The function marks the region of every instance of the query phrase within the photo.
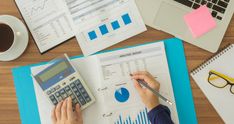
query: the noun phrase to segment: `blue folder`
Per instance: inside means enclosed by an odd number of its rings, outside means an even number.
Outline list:
[[[175,97],[179,119],[180,124],[197,124],[197,120],[194,105],[191,89],[187,66],[186,67],[186,63],[184,51],[183,44],[181,40],[176,38],[171,38],[173,39],[168,39],[164,40],[167,57],[168,61],[171,78]],[[40,120],[37,103],[34,90],[33,82],[31,76],[31,72],[30,68],[34,66],[36,66],[46,64],[46,62],[42,63],[31,65],[16,68],[12,69],[18,102],[18,103],[22,124],[40,124]],[[112,50],[104,51],[105,52],[109,52],[122,49],[132,47],[136,47],[134,46],[128,46],[130,47],[126,47]],[[70,58],[73,59],[82,57],[84,56],[78,56]],[[100,54],[104,52],[100,52],[96,54]],[[145,44],[149,44],[151,43],[147,43]]]

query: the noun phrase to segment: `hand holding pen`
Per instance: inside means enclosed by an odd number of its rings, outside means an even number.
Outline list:
[[[149,110],[151,110],[160,104],[159,101],[158,97],[159,97],[166,102],[168,102],[170,105],[173,104],[158,92],[160,88],[160,85],[154,78],[150,73],[146,72],[137,72],[130,75],[132,78],[134,82],[134,85],[137,90],[138,91],[141,98],[143,102]]]

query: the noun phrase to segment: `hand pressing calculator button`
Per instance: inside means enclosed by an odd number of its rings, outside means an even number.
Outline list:
[[[43,70],[35,76],[34,77],[36,81],[37,81],[44,92],[44,93],[50,100],[53,105],[56,105],[63,100],[64,100],[69,97],[71,97],[74,106],[78,103],[81,107],[81,111],[95,102],[95,99],[91,92],[79,73],[75,69],[70,62],[67,56],[64,56],[64,57],[57,60],[52,64],[50,66]]]

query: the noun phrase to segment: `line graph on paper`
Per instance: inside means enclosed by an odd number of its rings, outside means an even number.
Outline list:
[[[36,21],[41,20],[55,13],[56,13],[57,7],[54,1],[55,0],[25,0],[24,7],[25,8],[23,8],[25,12],[27,17],[33,22],[38,22]]]
[[[40,2],[42,3],[37,6],[33,6],[31,9],[31,15],[33,15],[33,14],[38,12],[39,11],[45,10],[43,9],[46,8],[47,2],[49,2],[49,0],[43,0]]]

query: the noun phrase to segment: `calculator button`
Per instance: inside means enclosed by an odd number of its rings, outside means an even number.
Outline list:
[[[77,79],[74,83],[77,85],[81,83],[79,79]]]
[[[55,99],[55,97],[56,96],[52,95],[48,98],[53,99]]]
[[[52,100],[52,102],[55,106],[56,105],[58,104],[57,100]]]
[[[49,91],[46,92],[47,95],[50,95],[51,93],[50,89]]]
[[[72,93],[72,92],[69,86],[65,87],[65,89],[68,95],[70,96]]]
[[[61,96],[60,95],[59,92],[56,92],[55,95],[57,97]]]
[[[49,97],[53,104],[56,105],[58,104],[58,102],[55,97],[56,96],[52,95]]]
[[[73,91],[76,92],[79,90],[77,88],[73,88]]]
[[[86,101],[89,102],[92,100],[88,97],[87,99],[86,97]]]
[[[59,85],[54,88],[57,90],[59,90],[60,89],[60,85]]]
[[[59,102],[63,100],[63,99],[60,95],[58,98],[57,96],[58,102]]]
[[[74,88],[76,86],[74,85],[76,84],[72,83],[70,84],[71,88]]]
[[[60,94],[64,94],[65,92],[65,90],[63,88],[61,91],[60,89]]]
[[[83,89],[81,89],[81,93],[85,93],[87,92]]]
[[[76,78],[74,77],[73,77],[69,80],[72,81]]]
[[[73,93],[70,95],[71,99],[75,99],[76,98],[74,94]]]
[[[53,88],[49,91],[52,93],[56,91],[56,90],[57,89]]]
[[[79,91],[75,92],[76,96],[80,96],[81,95]]]
[[[67,94],[70,96],[72,94],[73,94],[71,90],[66,92],[68,93]]]
[[[85,93],[83,95],[85,98],[89,96],[87,95],[89,94]]]
[[[60,93],[63,99],[66,99],[68,96],[63,88],[61,91],[60,89]]]
[[[72,102],[75,106],[78,102],[78,101],[76,98],[72,100]]]
[[[90,102],[91,100],[91,99],[87,93],[85,93],[84,95],[83,93],[84,99],[85,97],[86,102]]]
[[[69,96],[65,93],[63,95],[62,93],[62,98],[65,99]]]
[[[85,105],[86,103],[82,96],[79,96],[78,99],[81,104],[81,105]]]
[[[71,87],[67,86],[65,88],[66,91],[69,91],[71,89],[69,88]]]

